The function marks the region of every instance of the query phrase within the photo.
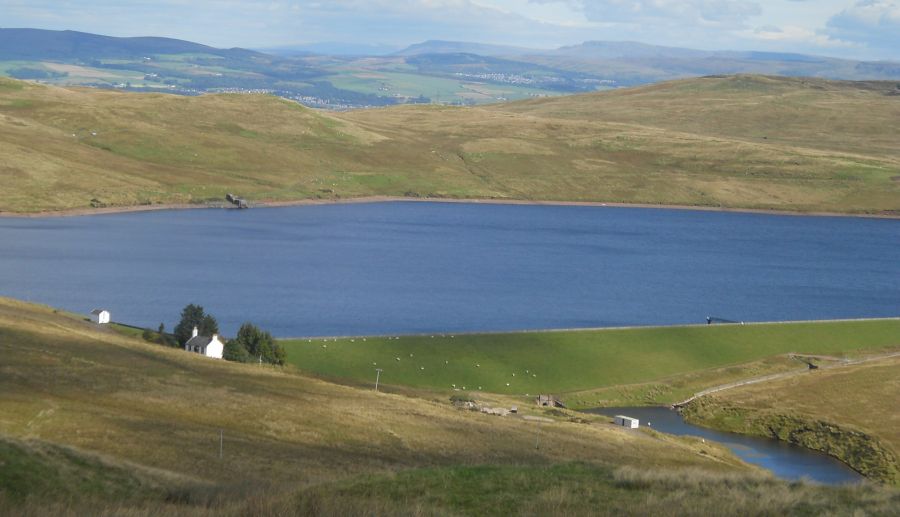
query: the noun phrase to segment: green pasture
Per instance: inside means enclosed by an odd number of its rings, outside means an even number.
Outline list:
[[[358,382],[374,382],[376,368],[382,368],[381,381],[388,384],[440,390],[482,391],[515,395],[571,392],[610,386],[646,382],[686,373],[744,363],[791,352],[811,354],[848,354],[900,345],[900,319],[881,320],[668,327],[466,335],[441,334],[417,336],[283,340],[289,362],[306,372]]]
[[[444,102],[469,98],[478,101],[495,101],[499,97],[510,99],[524,99],[536,95],[559,95],[558,93],[527,87],[486,83],[475,83],[470,80],[447,78],[391,71],[374,71],[361,73],[357,70],[349,70],[325,78],[336,87],[367,94],[386,95],[399,95],[407,97],[416,97],[421,94],[434,100]]]

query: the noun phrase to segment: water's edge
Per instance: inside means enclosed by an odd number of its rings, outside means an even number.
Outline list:
[[[500,198],[455,198],[387,196],[364,196],[360,197],[326,199],[310,198],[280,201],[262,200],[252,205],[253,208],[266,208],[313,205],[359,204],[393,202],[516,205],[549,206],[577,206],[661,209],[714,212],[723,212],[796,216],[889,219],[900,219],[900,213],[832,212],[736,207],[692,205],[628,203],[599,201],[535,200]],[[224,209],[228,210],[237,209],[222,202],[213,203],[168,203],[152,205],[133,205],[98,208],[75,208],[30,212],[12,212],[0,210],[0,217],[20,218],[71,217],[167,210]]]
[[[790,480],[795,480],[807,478],[819,483],[838,484],[858,482],[867,478],[856,469],[832,455],[772,436],[747,434],[698,424],[684,419],[682,414],[666,406],[648,406],[642,407],[608,408],[595,408],[583,411],[590,413],[611,416],[619,414],[640,418],[642,426],[647,426],[656,431],[680,436],[685,435],[697,436],[714,441],[726,447],[744,461],[770,470],[778,477]]]
[[[897,457],[875,437],[862,432],[849,429],[835,423],[779,414],[767,414],[743,408],[731,408],[716,404],[714,401],[697,399],[678,410],[685,422],[714,430],[773,439],[823,453],[841,462],[867,478],[890,484],[897,484],[900,479]],[[726,413],[733,417],[727,420],[734,425],[725,425],[722,416]]]

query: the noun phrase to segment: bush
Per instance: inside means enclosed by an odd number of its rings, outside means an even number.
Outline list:
[[[286,355],[284,349],[277,344],[269,332],[262,330],[250,323],[244,323],[240,328],[235,339],[228,342],[232,350],[228,354],[236,359],[224,358],[243,362],[259,360],[267,363],[281,365],[285,363]],[[241,359],[244,353],[248,357],[245,361]],[[239,348],[243,348],[245,353],[240,352]]]

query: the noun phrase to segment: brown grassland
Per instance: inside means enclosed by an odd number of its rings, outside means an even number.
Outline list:
[[[900,126],[900,91],[895,83],[853,82],[747,76],[691,79],[623,90],[478,107],[408,106],[337,113],[310,110],[294,103],[263,95],[206,95],[194,98],[46,86],[0,78],[0,195],[0,212],[22,213],[79,209],[95,206],[147,206],[172,203],[200,204],[220,200],[229,191],[254,201],[331,200],[370,196],[612,202],[798,211],[897,215],[900,211],[900,150],[895,142]]]
[[[664,512],[701,516],[717,509],[749,515],[861,512],[886,516],[900,501],[897,490],[870,484],[839,488],[782,482],[744,465],[719,446],[688,438],[679,439],[649,431],[630,432],[611,426],[605,418],[530,409],[519,417],[503,418],[457,409],[442,394],[411,390],[392,394],[330,383],[285,370],[216,361],[144,342],[45,307],[0,298],[0,513],[28,515],[306,515],[508,515],[559,514],[577,515]],[[224,458],[218,459],[219,430],[224,434]],[[500,405],[504,397],[485,395]]]

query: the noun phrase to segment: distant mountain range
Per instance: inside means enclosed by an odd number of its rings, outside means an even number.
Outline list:
[[[0,60],[32,60],[55,59],[66,60],[75,59],[90,60],[100,58],[138,58],[159,54],[175,54],[200,53],[230,57],[250,57],[259,53],[249,50],[236,48],[230,49],[220,49],[192,42],[170,38],[154,37],[113,37],[73,31],[56,31],[21,28],[0,29]]]
[[[326,43],[276,48],[263,51],[238,48],[225,49],[169,38],[147,37],[120,38],[73,31],[53,31],[34,29],[0,29],[0,75],[54,83],[190,94],[209,92],[266,92],[293,99],[313,107],[346,108],[416,102],[471,104],[591,91],[689,77],[743,73],[855,80],[900,80],[900,62],[870,62],[788,53],[695,50],[630,42],[593,41],[554,49],[536,49],[466,42],[428,41],[397,50],[386,46]]]
[[[360,44],[337,42],[320,42],[311,44],[291,45],[255,49],[260,52],[282,56],[324,55],[329,56],[384,56],[396,53],[400,47],[390,45],[370,44]]]

